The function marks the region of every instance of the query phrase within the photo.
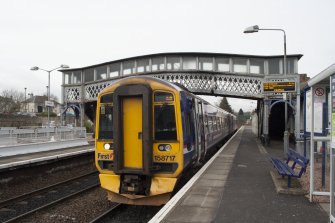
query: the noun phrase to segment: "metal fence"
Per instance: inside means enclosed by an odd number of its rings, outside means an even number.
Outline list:
[[[19,129],[11,127],[0,127],[0,146],[20,144],[35,143],[39,142],[58,141],[70,140],[82,138],[86,138],[86,128],[82,127],[67,127],[36,127],[23,129]]]

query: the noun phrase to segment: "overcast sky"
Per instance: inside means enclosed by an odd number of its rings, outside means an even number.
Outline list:
[[[72,67],[82,67],[124,58],[154,53],[173,52],[204,52],[267,55],[278,55],[283,54],[283,36],[281,32],[264,31],[252,34],[243,34],[243,30],[249,26],[258,24],[260,28],[281,28],[286,31],[287,39],[287,54],[304,54],[299,63],[299,73],[306,73],[311,78],[330,65],[335,62],[335,0],[329,0],[279,0],[236,0],[232,1],[214,0],[199,1],[195,0],[153,0],[149,1],[139,0],[122,0],[118,1],[106,0],[56,0],[12,0],[0,2],[0,92],[5,89],[16,89],[23,92],[26,86],[28,93],[39,95],[45,93],[48,79],[45,71],[30,71],[31,66],[38,66],[45,69],[52,69],[62,64],[66,64]],[[51,93],[60,97],[61,73],[54,70],[51,74]],[[234,109],[250,110],[251,104],[237,99],[228,100]]]

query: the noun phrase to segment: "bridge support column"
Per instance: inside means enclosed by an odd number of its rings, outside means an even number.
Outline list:
[[[267,99],[264,99],[264,105],[263,122],[263,133],[264,143],[265,145],[269,145],[269,109],[270,103],[271,101]]]
[[[80,127],[83,127],[84,120],[85,110],[84,112],[85,107],[84,104],[81,103],[80,106],[80,120],[81,124],[80,122]]]

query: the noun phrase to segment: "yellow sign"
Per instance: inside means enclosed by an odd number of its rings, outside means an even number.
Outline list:
[[[278,93],[287,92],[295,92],[296,90],[296,83],[294,82],[264,82],[263,85],[263,91],[266,92]]]

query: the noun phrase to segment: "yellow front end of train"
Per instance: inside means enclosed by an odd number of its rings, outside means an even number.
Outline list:
[[[96,147],[95,154],[96,166],[100,173],[101,187],[107,190],[109,200],[114,202],[138,205],[160,205],[166,203],[175,187],[177,180],[183,169],[183,148],[182,125],[180,110],[179,93],[173,86],[152,78],[129,78],[119,81],[103,90],[98,96],[96,119]]]

